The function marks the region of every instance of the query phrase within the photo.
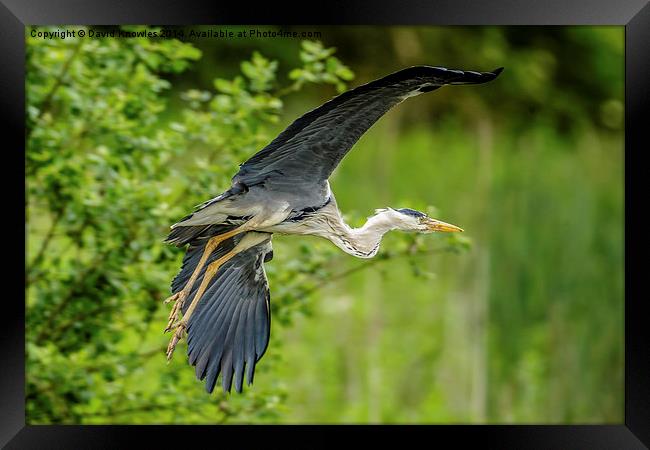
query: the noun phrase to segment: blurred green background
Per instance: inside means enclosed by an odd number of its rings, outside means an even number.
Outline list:
[[[209,38],[201,39],[95,38],[42,39],[27,29],[27,143],[26,162],[27,218],[27,423],[623,423],[623,27],[328,27],[286,29],[321,33],[304,38]],[[242,394],[207,393],[186,361],[184,341],[169,365],[163,356],[169,336],[161,334],[170,308],[163,303],[184,251],[162,244],[169,226],[195,206],[227,189],[238,164],[264,146],[291,121],[341,91],[417,63],[480,71],[506,67],[499,79],[481,86],[451,86],[409,100],[393,109],[363,136],[330,181],[346,220],[358,227],[375,208],[390,206],[425,210],[466,230],[462,236],[388,234],[375,260],[356,260],[316,237],[275,236],[275,259],[267,265],[273,307],[270,348],[259,364],[255,384]],[[230,27],[234,32],[277,27]]]

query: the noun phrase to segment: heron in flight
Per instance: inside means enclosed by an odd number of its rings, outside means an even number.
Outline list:
[[[205,389],[211,394],[221,373],[223,392],[229,392],[234,381],[236,391],[241,392],[245,373],[249,386],[253,381],[255,366],[266,350],[270,334],[270,297],[264,264],[273,258],[271,242],[273,233],[319,236],[329,240],[345,252],[359,258],[372,258],[378,251],[383,235],[390,230],[425,233],[463,231],[459,227],[429,217],[424,213],[410,209],[380,208],[361,228],[352,228],[344,222],[327,179],[351,148],[368,129],[392,107],[409,97],[437,89],[444,85],[485,83],[496,78],[503,68],[488,72],[466,71],[427,66],[416,66],[401,70],[343,93],[297,119],[269,144],[241,165],[228,190],[201,205],[192,213],[173,225],[166,242],[180,246],[189,244],[180,271],[172,282],[172,295],[164,303],[174,302],[165,331],[174,331],[167,350],[168,361],[178,343],[187,332],[189,363],[195,367],[197,379],[205,381]]]

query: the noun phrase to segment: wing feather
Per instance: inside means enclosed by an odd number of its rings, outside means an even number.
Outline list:
[[[199,380],[205,380],[205,389],[212,393],[220,375],[223,391],[230,391],[233,385],[241,393],[245,376],[250,386],[253,380],[255,367],[269,344],[270,318],[268,281],[263,267],[265,257],[268,261],[272,250],[270,239],[236,255],[222,266],[209,284],[188,323],[188,362],[195,367],[196,375]],[[199,242],[193,240],[184,259],[185,264],[173,284],[175,291],[182,289],[200,259],[206,240]],[[233,248],[241,237],[237,235],[219,246],[208,259],[206,266]],[[188,298],[183,307],[184,314],[198,289],[205,273],[205,267],[199,275]]]
[[[241,165],[240,169],[233,179],[233,185],[252,186],[259,183],[272,184],[275,189],[287,189],[293,191],[300,187],[321,186],[354,144],[373,124],[391,108],[408,97],[433,90],[447,84],[476,84],[492,81],[503,69],[497,69],[492,72],[480,72],[456,70],[427,66],[416,66],[399,71],[346,92],[305,114],[295,121],[267,146]]]
[[[256,330],[255,315],[254,316],[255,308],[255,302],[249,302],[247,310],[247,321],[248,325],[246,328],[245,345],[244,343],[246,359],[245,363],[247,370],[246,377],[249,385],[252,385],[255,364],[255,360],[257,356],[255,349],[255,342],[254,338]]]
[[[235,305],[235,309],[227,327],[226,337],[222,347],[217,352],[222,354],[221,368],[222,376],[222,387],[225,392],[230,391],[231,387],[234,368],[233,354],[235,349],[233,343],[236,332],[237,322],[240,317],[239,312],[243,303],[243,299],[239,299]]]

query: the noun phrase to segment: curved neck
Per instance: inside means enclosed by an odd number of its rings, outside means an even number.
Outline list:
[[[390,223],[382,213],[380,213],[369,218],[363,226],[359,228],[351,228],[340,218],[338,226],[334,227],[334,234],[328,237],[332,242],[348,254],[361,258],[370,258],[374,257],[379,249],[380,244],[384,234],[389,231],[397,227]]]

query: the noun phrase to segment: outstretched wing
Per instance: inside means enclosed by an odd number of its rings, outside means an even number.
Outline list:
[[[190,364],[196,367],[196,378],[206,381],[205,388],[210,394],[215,386],[218,376],[222,374],[222,386],[224,391],[230,391],[234,380],[236,391],[241,392],[245,373],[249,386],[253,381],[255,366],[267,348],[270,331],[270,298],[267,280],[263,264],[273,256],[270,239],[236,255],[222,266],[209,284],[188,322],[188,354]],[[183,267],[172,283],[172,291],[176,292],[183,288],[200,259],[206,239],[198,238],[191,243],[184,259]],[[232,249],[242,236],[238,235],[222,243],[210,256],[206,266]],[[204,267],[183,307],[184,314],[202,281],[205,271]]]
[[[292,192],[303,187],[322,185],[357,140],[383,115],[392,107],[408,97],[433,90],[447,84],[476,84],[492,81],[503,69],[497,69],[492,72],[482,72],[451,70],[439,67],[416,66],[399,71],[346,92],[307,113],[295,121],[267,146],[241,165],[240,169],[233,179],[233,185],[240,183],[248,187],[263,182],[278,190],[288,189]]]

